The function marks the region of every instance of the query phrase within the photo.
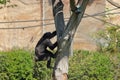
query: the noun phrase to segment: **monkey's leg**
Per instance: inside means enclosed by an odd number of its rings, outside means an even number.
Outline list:
[[[47,62],[47,68],[53,68],[49,65],[51,65],[51,58],[50,56]]]

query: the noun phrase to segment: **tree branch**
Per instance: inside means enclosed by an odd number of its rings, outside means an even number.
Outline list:
[[[57,40],[59,41],[60,38],[64,32],[65,24],[64,20],[63,9],[64,5],[61,0],[58,1],[60,2],[56,2],[56,0],[53,0],[52,4],[53,2],[52,6],[53,4],[53,13],[55,24],[56,29],[57,33]]]
[[[76,8],[75,1],[76,0],[70,0],[70,7],[73,12]]]

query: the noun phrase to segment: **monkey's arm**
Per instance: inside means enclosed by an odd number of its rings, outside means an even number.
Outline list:
[[[53,45],[53,47],[51,47],[51,50],[55,49],[57,46],[57,40]]]
[[[56,36],[56,31],[55,31],[51,33],[50,39]]]
[[[52,50],[57,47],[57,42],[53,43],[55,44],[49,45],[49,48]]]

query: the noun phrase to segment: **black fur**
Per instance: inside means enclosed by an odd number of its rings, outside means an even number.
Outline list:
[[[47,60],[47,68],[51,68],[50,63],[51,65],[51,58],[55,58],[56,56],[56,54],[54,54],[48,50],[47,49],[48,46],[52,51],[56,46],[57,48],[57,43],[56,41],[53,45],[52,42],[49,40],[52,38],[56,35],[56,31],[55,31],[52,33],[48,32],[44,34],[38,42],[35,48],[35,61],[37,62],[38,61],[42,61]]]

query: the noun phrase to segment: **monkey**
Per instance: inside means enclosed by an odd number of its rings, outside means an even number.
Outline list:
[[[53,68],[50,66],[51,62],[51,58],[56,58],[56,53],[54,54],[47,49],[48,46],[51,50],[52,50],[57,47],[57,40],[53,45],[52,42],[49,40],[52,38],[56,35],[56,31],[52,32],[53,33],[49,32],[46,32],[41,38],[38,42],[36,46],[35,47],[35,62],[42,61],[48,60],[47,61],[47,68]]]

